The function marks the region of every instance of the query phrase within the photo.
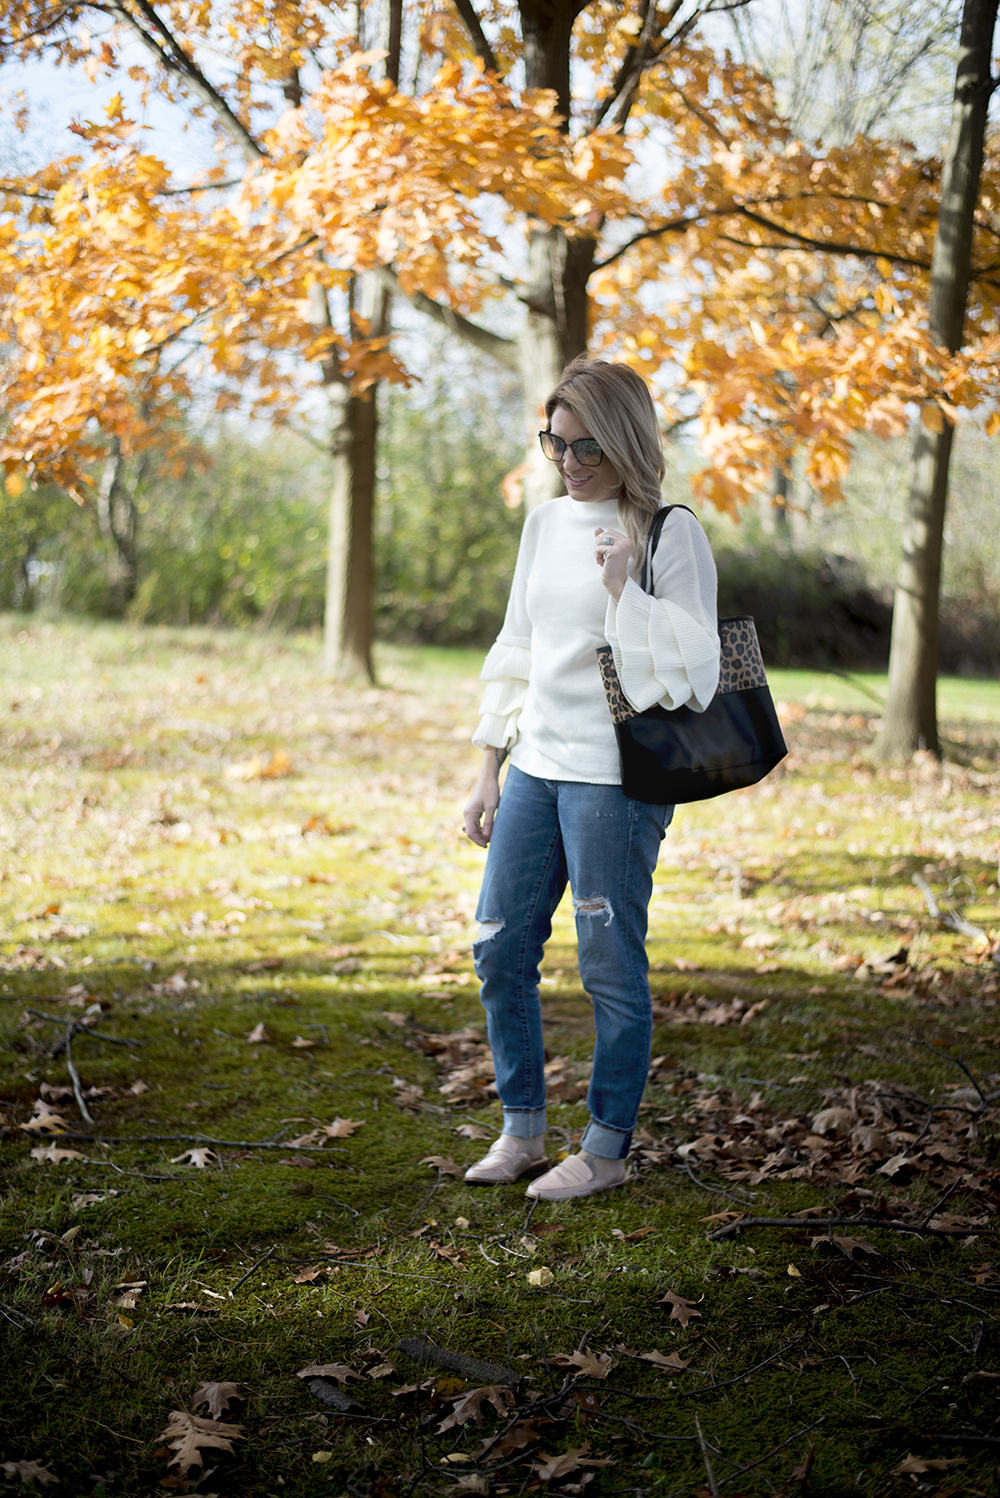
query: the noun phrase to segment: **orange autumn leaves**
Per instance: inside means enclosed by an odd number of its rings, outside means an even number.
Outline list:
[[[929,345],[924,329],[927,273],[936,220],[939,163],[863,137],[841,150],[805,146],[776,112],[766,79],[689,37],[675,43],[643,75],[626,125],[601,117],[600,100],[637,41],[640,6],[591,6],[573,36],[573,60],[594,76],[595,107],[564,132],[550,92],[518,93],[506,76],[520,54],[515,11],[499,3],[489,11],[502,77],[476,67],[456,18],[425,9],[421,42],[441,63],[431,85],[414,97],[379,79],[381,53],[358,53],[330,34],[335,17],[302,4],[272,8],[245,0],[227,20],[227,47],[242,65],[233,104],[266,153],[227,194],[180,191],[161,160],[145,150],[117,98],[103,123],[78,126],[86,151],[4,186],[9,221],[0,231],[0,322],[12,352],[4,380],[10,424],[0,451],[5,470],[87,494],[110,437],[127,453],[152,446],[169,456],[184,444],[181,419],[199,391],[209,390],[220,411],[235,406],[289,422],[302,398],[302,368],[334,370],[361,392],[378,379],[406,379],[384,338],[369,338],[362,318],[330,327],[316,313],[314,291],[343,292],[352,273],[388,265],[407,294],[421,293],[471,316],[513,280],[502,225],[554,225],[596,246],[589,292],[592,349],[628,359],[672,389],[676,412],[699,420],[705,464],[695,488],[730,512],[801,452],[810,483],[827,499],[838,498],[854,432],[899,433],[918,407],[932,425],[993,398],[1000,348],[989,222],[1000,179],[995,155],[986,162],[968,351],[950,362]],[[338,55],[301,107],[268,115],[248,81],[289,78],[319,44]],[[163,12],[193,54],[221,23],[209,4],[192,11],[167,4]],[[63,55],[108,77],[119,65],[114,32],[98,58],[67,36]],[[14,47],[31,51],[25,8],[15,6]],[[144,82],[170,92],[176,85],[143,72]]]

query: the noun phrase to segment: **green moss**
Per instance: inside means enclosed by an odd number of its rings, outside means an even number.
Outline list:
[[[14,702],[2,745],[9,796],[0,820],[5,1134],[0,1232],[8,1376],[19,1397],[0,1413],[5,1460],[42,1460],[72,1493],[153,1491],[167,1468],[158,1433],[203,1381],[237,1380],[247,1393],[246,1438],[203,1486],[245,1495],[454,1492],[443,1454],[471,1450],[492,1429],[421,1433],[426,1407],[389,1392],[418,1374],[394,1344],[411,1335],[522,1370],[531,1389],[555,1390],[564,1375],[541,1360],[587,1343],[619,1361],[597,1390],[600,1418],[579,1406],[540,1428],[539,1449],[552,1454],[589,1442],[612,1462],[589,1490],[687,1494],[706,1480],[693,1417],[698,1412],[724,1492],[756,1495],[780,1486],[814,1443],[811,1492],[908,1492],[911,1478],[890,1476],[907,1452],[969,1459],[945,1475],[948,1492],[986,1492],[996,1451],[957,1439],[992,1427],[993,1372],[997,1282],[970,1272],[994,1252],[988,1230],[970,1248],[865,1229],[879,1256],[854,1263],[795,1228],[709,1243],[706,1218],[734,1205],[732,1184],[660,1165],[609,1196],[531,1210],[520,1188],[478,1191],[420,1161],[434,1154],[469,1163],[484,1146],[455,1132],[464,1123],[499,1124],[496,1103],[469,1111],[440,1096],[438,1066],[413,1044],[414,1033],[482,1025],[468,951],[481,856],[457,832],[475,756],[457,733],[471,720],[479,691],[471,655],[393,650],[382,657],[383,689],[359,692],[317,680],[314,642],[105,626],[33,625],[21,644],[21,620],[0,622]],[[664,847],[651,913],[652,986],[665,1005],[689,993],[714,1005],[766,1003],[750,1025],[657,1022],[653,1050],[668,1063],[648,1089],[643,1128],[678,1108],[695,1074],[799,1112],[821,1106],[825,1089],[874,1076],[932,1091],[963,1080],[949,1055],[998,1085],[996,998],[975,945],[930,923],[911,876],[919,871],[990,930],[996,919],[995,721],[951,724],[989,764],[876,772],[864,761],[866,730],[834,719],[841,699],[792,722],[789,766],[757,791],[679,811]],[[85,1085],[113,1090],[90,1104],[107,1147],[67,1139],[86,1159],[37,1164],[23,1130],[40,1084],[66,1085],[65,1060],[47,1056],[58,1029],[25,1015],[28,1006],[69,1020],[97,1002],[96,1028],[134,1043],[126,1049],[79,1036],[72,1053]],[[545,960],[549,1052],[584,1067],[593,1041],[565,906]],[[311,1360],[364,1364],[374,1349],[397,1363],[393,1377],[350,1385],[381,1424],[337,1418],[294,1375]],[[291,1140],[339,1117],[363,1126],[299,1163],[307,1148],[219,1146],[203,1171],[180,1159],[195,1135],[231,1141]],[[853,977],[844,957],[884,958],[903,945],[929,982],[906,993]],[[839,1192],[787,1179],[755,1187],[754,1211],[777,1216],[838,1201]],[[226,770],[284,751],[294,774],[242,781]],[[570,1142],[586,1113],[575,1095],[552,1107],[553,1140]],[[690,1357],[691,1370],[670,1377],[618,1348]],[[682,1329],[661,1299],[670,1289],[702,1313]],[[529,1472],[514,1462],[493,1489],[519,1492]],[[301,1268],[324,1262],[337,1272],[297,1284]],[[118,1285],[148,1282],[131,1309]],[[534,1289],[526,1276],[544,1265],[553,1282]],[[934,1190],[916,1183],[909,1194],[932,1207]],[[988,1118],[979,1150],[996,1147]]]

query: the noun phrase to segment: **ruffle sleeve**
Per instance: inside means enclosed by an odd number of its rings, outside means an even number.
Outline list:
[[[663,528],[653,560],[653,594],[646,593],[629,577],[618,601],[609,596],[605,622],[606,638],[611,646],[621,686],[631,705],[641,712],[657,703],[670,710],[686,705],[699,712],[708,707],[718,686],[720,650],[716,613],[716,573],[708,542],[695,517],[683,509],[670,514]]]
[[[489,747],[510,748],[517,739],[519,717],[527,695],[530,666],[530,637],[517,640],[501,635],[488,654],[480,675],[487,684],[480,707],[480,722],[472,737],[472,743],[483,750]]]

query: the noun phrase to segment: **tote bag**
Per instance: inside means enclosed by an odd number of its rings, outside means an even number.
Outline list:
[[[788,753],[767,683],[753,617],[740,616],[718,620],[721,649],[720,676],[716,695],[703,713],[684,706],[671,711],[656,705],[639,713],[630,705],[620,685],[610,645],[598,648],[597,655],[618,743],[623,793],[630,798],[649,803],[673,805],[703,800],[760,782]],[[679,505],[661,508],[651,528],[647,555],[652,559],[666,516]],[[647,589],[645,563],[640,584]]]

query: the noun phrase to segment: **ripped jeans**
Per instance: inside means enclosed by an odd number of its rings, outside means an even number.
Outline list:
[[[660,843],[673,809],[627,799],[619,786],[539,779],[510,767],[492,834],[477,915],[480,925],[473,951],[504,1114],[504,1132],[529,1139],[545,1132],[544,1046],[538,970],[555,911],[568,881],[573,893],[581,980],[593,1003],[597,1036],[587,1103],[591,1116],[581,1147],[594,1155],[615,1159],[626,1157],[648,1073],[652,1022],[645,943],[648,907]]]

